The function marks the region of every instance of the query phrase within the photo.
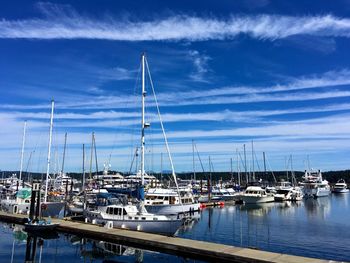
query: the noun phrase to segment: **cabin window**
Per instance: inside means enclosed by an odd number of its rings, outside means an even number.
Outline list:
[[[153,220],[158,220],[158,218],[154,217]]]
[[[144,217],[140,218],[143,220],[146,220],[146,218]]]
[[[135,220],[138,220],[140,218],[136,217],[135,216]]]
[[[113,214],[115,215],[119,214],[118,213],[117,209],[118,210],[117,208],[113,208]]]
[[[127,215],[127,213],[125,209],[123,209],[123,215]]]

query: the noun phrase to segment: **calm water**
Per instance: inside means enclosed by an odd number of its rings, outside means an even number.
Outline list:
[[[200,262],[179,257],[150,251],[137,249],[125,246],[99,241],[90,240],[70,235],[60,234],[49,239],[45,238],[33,237],[24,232],[22,226],[16,226],[5,224],[0,224],[0,262],[55,262],[59,263],[64,262],[68,263],[75,262],[101,262],[105,263],[128,262]]]
[[[200,240],[211,241],[231,245],[245,247],[252,247],[264,250],[283,253],[327,259],[350,261],[350,194],[334,195],[315,199],[310,199],[295,203],[286,202],[282,203],[269,203],[258,205],[246,205],[228,206],[221,208],[215,208],[203,210],[200,220],[192,226],[191,231],[184,231],[178,234],[182,237]]]
[[[264,250],[319,258],[350,261],[350,194],[336,195],[315,200],[311,199],[296,203],[274,203],[251,206],[241,205],[207,209],[203,210],[198,219],[179,231],[178,236],[186,238],[209,241],[237,246],[258,248]],[[6,224],[0,224],[0,262],[24,262],[26,258],[31,257],[34,251],[36,262],[59,262],[66,260],[73,262],[178,262],[199,262],[175,256],[96,241],[87,240],[62,234],[57,239],[36,239],[27,235],[19,226],[12,227]]]

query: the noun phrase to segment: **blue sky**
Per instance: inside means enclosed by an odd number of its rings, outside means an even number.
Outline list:
[[[180,1],[103,1],[9,1],[0,5],[0,135],[0,170],[19,170],[23,123],[28,121],[25,149],[24,169],[45,172],[48,139],[50,104],[52,98],[56,101],[53,143],[52,172],[58,170],[61,163],[64,132],[68,132],[66,171],[82,171],[82,143],[90,150],[91,133],[95,132],[100,168],[110,158],[113,170],[129,171],[133,151],[139,143],[140,110],[139,81],[140,55],[145,50],[176,169],[176,171],[192,171],[192,139],[194,139],[205,165],[210,155],[216,171],[230,170],[230,158],[236,159],[236,151],[242,152],[244,143],[250,159],[252,139],[257,161],[262,168],[262,152],[266,151],[271,169],[285,169],[286,158],[292,154],[294,169],[304,170],[308,155],[312,167],[324,170],[349,169],[350,121],[350,48],[350,1],[252,1]],[[151,128],[147,132],[147,169],[160,171],[160,154],[166,152],[149,85],[147,101],[147,120],[151,122]],[[163,169],[169,169],[169,163],[164,156]],[[197,160],[195,170],[201,170]]]

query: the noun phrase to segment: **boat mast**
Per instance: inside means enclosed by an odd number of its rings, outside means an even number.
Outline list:
[[[64,146],[63,157],[62,163],[61,174],[62,175],[63,175],[64,169],[65,158],[66,150],[67,135],[67,131],[65,134]]]
[[[192,138],[192,153],[193,157],[192,155],[193,165],[193,180],[196,181],[196,177],[195,164],[195,160],[194,145],[194,141]]]
[[[23,135],[22,142],[21,157],[20,164],[19,181],[20,182],[22,177],[23,163],[24,153],[25,141],[26,131],[27,121],[25,121],[24,124]]]
[[[146,94],[145,87],[145,53],[143,53],[142,56],[142,101],[142,105],[141,124],[141,183],[142,187],[144,185],[144,181],[145,165],[144,166],[145,158],[145,112],[145,98]]]
[[[244,149],[244,163],[246,182],[248,185],[248,179],[247,168],[246,153],[246,148],[245,144],[243,145]]]
[[[83,209],[85,212],[86,208],[86,191],[85,186],[86,188],[85,170],[85,144],[83,144],[83,161],[82,168],[83,172],[82,177],[82,183],[83,199]]]
[[[252,181],[255,181],[255,164],[254,153],[254,149],[253,140],[251,141],[252,155],[252,171],[253,169],[252,174]]]
[[[230,160],[230,166],[231,178],[231,182],[233,182],[233,161],[231,157]]]
[[[240,174],[240,161],[239,163],[240,159],[240,156],[238,152],[238,149],[236,149],[237,161],[237,171],[238,183],[239,187],[241,185]]]
[[[48,149],[47,164],[46,178],[45,193],[44,198],[44,202],[47,202],[48,186],[49,175],[50,167],[51,150],[52,138],[53,118],[54,112],[54,100],[52,100],[51,103],[51,111],[50,122],[49,139]]]
[[[266,166],[266,161],[265,152],[263,152],[263,157],[264,171],[264,172],[265,177],[267,173]]]

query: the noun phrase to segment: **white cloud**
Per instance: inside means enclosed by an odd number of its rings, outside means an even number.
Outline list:
[[[44,14],[44,18],[38,18],[19,20],[13,20],[1,19],[0,24],[0,38],[56,39],[75,39],[79,38],[92,39],[100,39],[126,41],[177,41],[181,40],[192,41],[231,39],[241,34],[246,34],[253,38],[270,40],[281,39],[291,36],[302,35],[344,37],[350,37],[350,19],[337,17],[331,15],[303,16],[261,15],[250,16],[234,15],[228,18],[199,17],[184,15],[175,15],[161,20],[157,19],[146,21],[131,21],[119,18],[106,18],[99,20],[80,15],[69,7],[50,4],[40,4],[41,10]]]
[[[249,86],[230,86],[200,90],[193,90],[172,92],[168,90],[157,94],[158,101],[161,107],[189,105],[203,105],[222,104],[263,102],[272,101],[303,101],[345,97],[349,97],[350,95],[346,89],[336,89],[336,87],[350,85],[350,70],[346,69],[335,71],[329,71],[318,75],[304,76],[292,78],[285,77],[290,81],[285,83],[268,86],[255,87]],[[91,100],[91,96],[83,95],[71,97],[72,96],[61,97],[61,101],[57,101],[57,109],[86,109],[90,110],[97,109],[137,108],[138,97],[134,95],[127,95],[123,94],[116,96],[112,95],[108,96],[95,96]],[[45,104],[25,105],[0,104],[0,108],[11,110],[42,109],[49,109],[49,103]],[[155,105],[152,99],[148,99],[147,104],[150,107]]]
[[[192,61],[195,69],[195,71],[190,74],[190,78],[194,81],[199,82],[208,82],[208,78],[205,74],[209,72],[207,63],[209,59],[210,61],[210,57],[206,55],[202,55],[196,50],[190,50],[188,53],[188,54]]]

